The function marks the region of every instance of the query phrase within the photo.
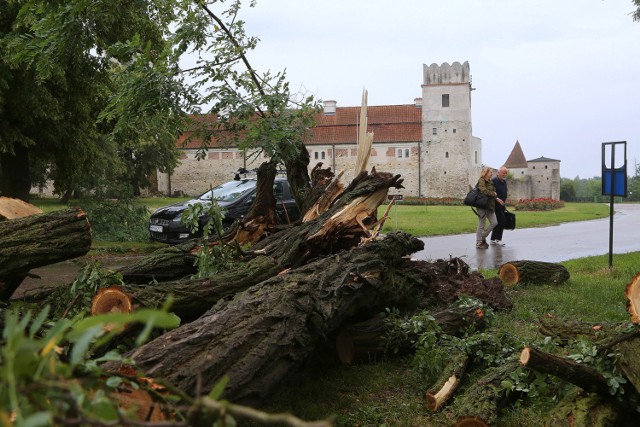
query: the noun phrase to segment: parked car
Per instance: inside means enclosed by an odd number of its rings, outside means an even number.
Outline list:
[[[199,218],[200,229],[195,233],[191,233],[187,227],[180,223],[181,217],[187,207],[196,203],[206,204],[214,198],[223,210],[223,227],[228,229],[235,220],[243,217],[248,211],[255,197],[257,180],[253,178],[245,178],[224,183],[204,193],[196,198],[157,209],[151,216],[149,220],[150,239],[167,243],[176,244],[202,235],[202,226],[209,220],[205,214]],[[276,178],[274,182],[274,195],[276,199],[276,216],[279,223],[293,222],[299,219],[300,211],[293,197],[288,181],[284,178]]]

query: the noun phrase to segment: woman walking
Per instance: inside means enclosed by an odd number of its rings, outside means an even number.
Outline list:
[[[497,196],[496,189],[492,181],[493,170],[489,167],[483,167],[477,185],[480,192],[488,196],[488,202],[487,209],[477,208],[478,224],[476,232],[476,248],[481,249],[487,249],[489,246],[486,239],[497,224],[497,220],[495,212],[495,200]],[[488,226],[485,226],[487,218],[489,222]]]

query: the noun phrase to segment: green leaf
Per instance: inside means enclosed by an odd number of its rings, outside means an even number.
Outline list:
[[[47,412],[37,412],[28,416],[21,422],[19,424],[20,427],[31,427],[48,426],[52,425],[53,420],[52,419],[51,413]]]
[[[229,377],[225,374],[215,385],[212,389],[208,395],[208,397],[214,400],[219,400],[223,393],[229,381]]]

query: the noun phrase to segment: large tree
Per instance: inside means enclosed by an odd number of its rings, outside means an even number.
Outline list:
[[[57,193],[66,194],[79,190],[95,190],[106,184],[125,184],[134,189],[144,185],[148,174],[158,169],[171,172],[177,161],[176,140],[186,125],[206,124],[199,134],[205,151],[213,135],[219,143],[226,141],[265,150],[275,163],[295,165],[300,157],[304,132],[310,125],[312,98],[304,98],[296,105],[282,73],[259,75],[250,65],[246,54],[257,44],[257,39],[245,35],[243,23],[238,17],[241,1],[208,1],[162,0],[138,2],[123,0],[25,0],[1,2],[0,7],[0,193],[26,199],[32,185],[52,178]],[[198,105],[208,105],[215,120],[187,122],[188,114],[201,112]],[[185,54],[198,57],[198,65],[185,71],[179,67]]]

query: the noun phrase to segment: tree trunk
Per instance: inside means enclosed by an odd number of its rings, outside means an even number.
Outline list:
[[[578,427],[599,427],[622,426],[628,426],[637,425],[624,422],[624,418],[623,414],[612,399],[607,398],[598,394],[588,393],[578,388],[576,388],[562,399],[549,413],[544,427],[561,427],[565,426]]]
[[[147,375],[165,378],[180,389],[194,391],[197,384],[201,384],[203,392],[207,393],[226,374],[229,378],[224,398],[242,402],[256,402],[264,398],[292,368],[299,366],[313,351],[317,343],[334,330],[348,318],[379,312],[383,307],[398,301],[415,299],[416,289],[409,284],[403,289],[394,286],[392,281],[386,279],[386,274],[404,263],[402,257],[421,249],[424,243],[403,233],[391,233],[381,240],[313,262],[253,286],[232,299],[219,301],[212,309],[195,321],[184,325],[159,337],[129,354]]]
[[[79,209],[67,209],[49,213],[36,215],[0,222],[0,299],[5,300],[9,299],[22,280],[17,281],[16,277],[23,277],[32,269],[85,255],[91,247],[91,229],[85,213]]]
[[[31,187],[31,175],[29,161],[29,149],[16,142],[14,145],[14,153],[6,152],[0,153],[0,193],[7,197],[18,198],[28,203],[30,197],[29,195]]]
[[[524,284],[560,284],[568,280],[570,276],[566,268],[560,264],[538,261],[523,260],[521,261],[513,261],[503,264],[499,270],[499,276],[505,285],[511,286],[519,283]]]
[[[236,268],[218,274],[209,278],[195,279],[185,279],[177,281],[142,285],[125,284],[122,290],[132,298],[132,302],[135,306],[152,307],[157,308],[161,307],[168,295],[172,295],[173,301],[170,310],[181,318],[182,322],[188,322],[196,319],[207,311],[222,298],[234,295],[254,285],[277,275],[283,269],[272,258],[264,256],[258,256],[244,263],[239,263]]]
[[[342,326],[336,337],[336,347],[339,358],[343,364],[349,365],[356,361],[369,361],[384,356],[386,350],[385,345],[387,341],[385,337],[388,330],[383,316],[379,315],[365,321]],[[457,335],[471,327],[480,331],[485,325],[483,312],[477,307],[452,307],[433,313],[434,320],[443,334]],[[408,336],[404,343],[395,343],[401,347],[397,350],[403,353],[409,351],[418,335]]]
[[[197,271],[195,264],[196,258],[194,254],[198,247],[199,243],[195,240],[191,240],[178,245],[170,246],[157,250],[151,254],[142,258],[137,262],[117,270],[123,277],[124,282],[130,284],[144,284],[154,281],[163,282],[183,278],[196,273]]]
[[[518,366],[517,360],[505,363],[499,367],[489,369],[484,376],[470,386],[463,395],[456,399],[457,413],[458,417],[454,427],[486,427],[496,425],[499,411],[508,402],[508,398],[504,389],[501,384]],[[511,393],[512,398],[515,393]]]
[[[586,365],[577,363],[570,359],[564,358],[532,348],[526,347],[521,353],[520,360],[521,364],[529,368],[543,373],[550,374],[580,387],[588,392],[593,392],[609,396],[609,387],[606,378],[597,370]]]
[[[43,213],[42,210],[20,199],[16,199],[7,197],[0,197],[0,221],[4,219],[14,219],[37,214]]]
[[[450,356],[449,362],[444,368],[440,377],[426,393],[427,406],[430,410],[435,412],[442,408],[447,401],[452,397],[455,392],[466,369],[469,358],[465,352],[458,352]]]

